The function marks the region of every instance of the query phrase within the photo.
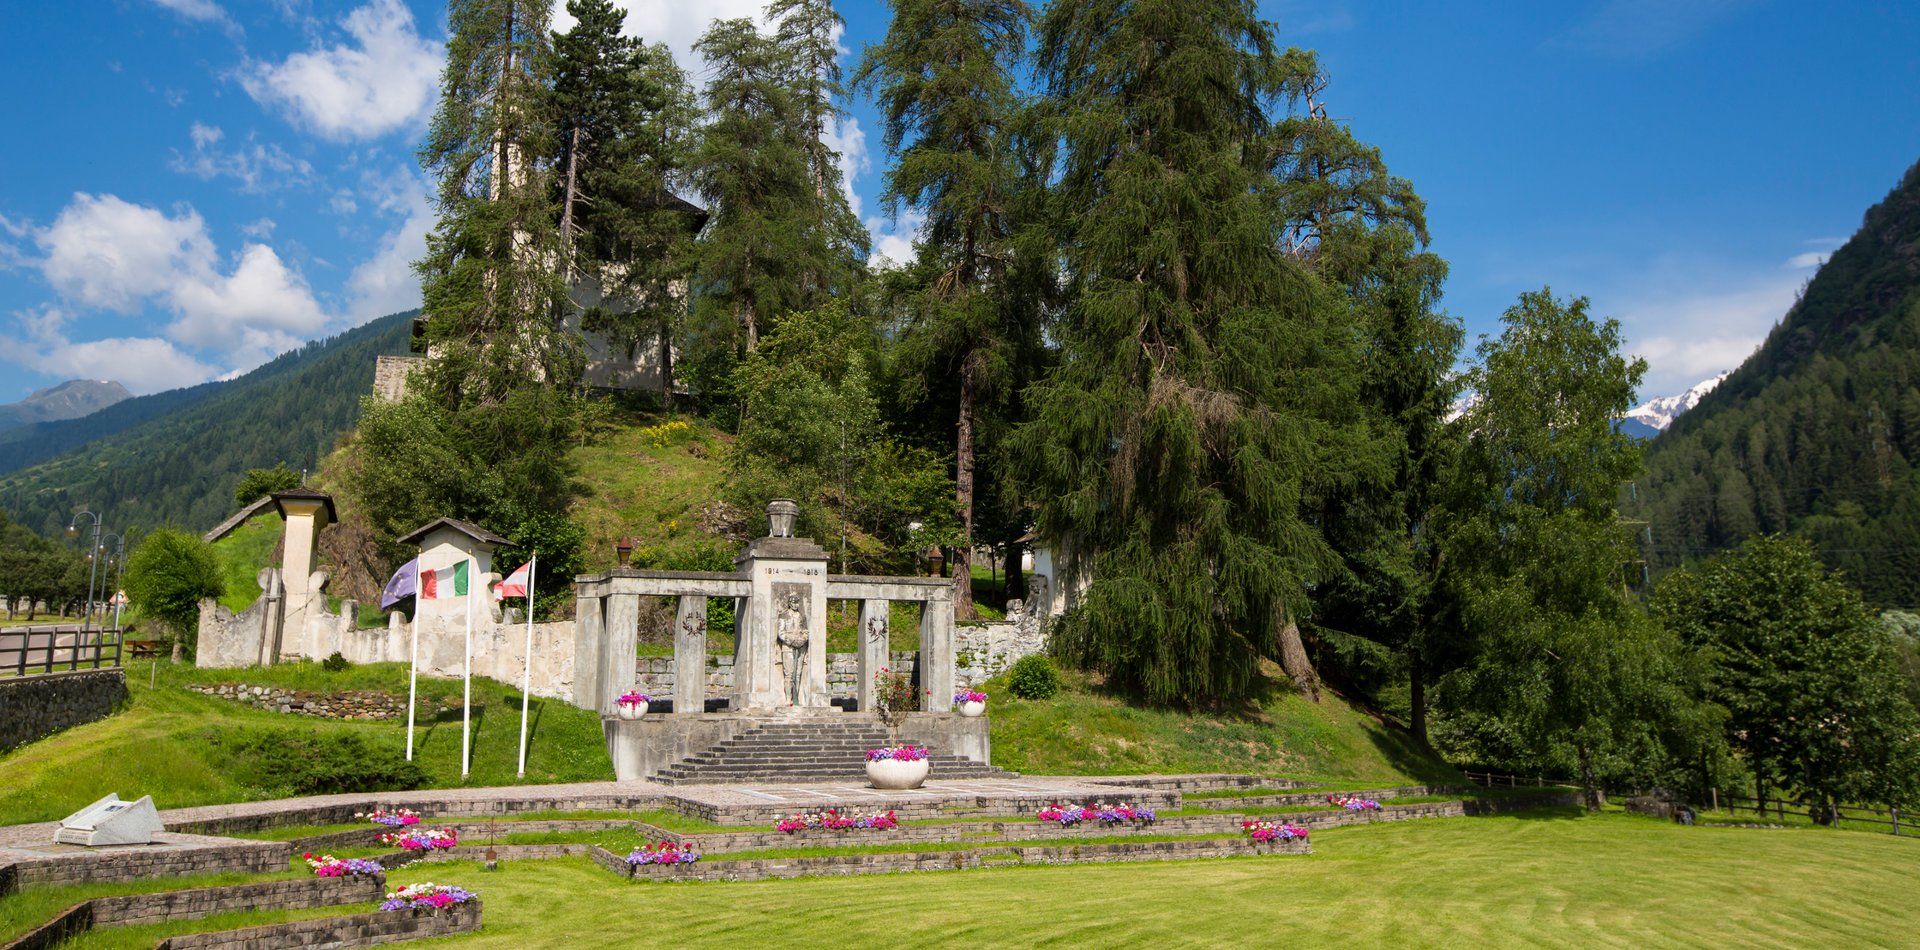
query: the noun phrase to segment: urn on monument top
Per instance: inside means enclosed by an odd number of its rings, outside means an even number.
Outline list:
[[[769,524],[769,536],[777,538],[789,538],[794,536],[799,505],[791,499],[778,498],[768,502],[767,509]]]

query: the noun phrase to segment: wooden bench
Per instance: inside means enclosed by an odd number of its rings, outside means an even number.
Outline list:
[[[124,642],[124,646],[132,659],[150,658],[158,658],[167,653],[164,640],[139,640],[129,639]]]

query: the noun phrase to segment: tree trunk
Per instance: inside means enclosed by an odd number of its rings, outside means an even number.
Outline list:
[[[973,594],[971,569],[974,514],[974,439],[975,369],[970,355],[962,364],[960,377],[959,411],[956,448],[956,499],[962,523],[961,538],[953,560],[956,575],[954,602],[955,619],[960,620],[974,620],[978,617]]]
[[[561,226],[561,233],[568,277],[572,278],[577,271],[575,264],[575,235],[574,208],[578,196],[577,175],[581,129],[575,125],[570,134],[571,141],[568,151]]]
[[[1005,595],[1008,599],[1018,598],[1025,602],[1028,595],[1023,564],[1025,547],[1020,541],[1009,542],[1006,548]],[[1035,605],[1027,604],[1027,609],[1031,612]]]
[[[1583,743],[1578,747],[1578,752],[1584,795],[1585,807],[1590,811],[1599,811],[1601,806],[1600,797],[1592,761],[1592,752],[1589,746]]]
[[[674,404],[673,378],[672,325],[671,317],[663,317],[660,323],[659,336],[662,406],[671,410]]]
[[[1426,685],[1417,651],[1413,654],[1410,666],[1410,728],[1416,740],[1421,746],[1431,748],[1427,730]]]
[[[1282,669],[1288,675],[1296,690],[1316,703],[1320,702],[1318,677],[1305,650],[1299,629],[1283,605],[1276,603],[1273,609],[1274,634]]]

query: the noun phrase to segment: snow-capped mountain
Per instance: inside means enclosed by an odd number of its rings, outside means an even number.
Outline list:
[[[1629,410],[1623,422],[1623,428],[1635,434],[1642,434],[1632,423],[1637,423],[1649,430],[1643,434],[1648,437],[1665,430],[1676,417],[1697,405],[1700,399],[1714,388],[1729,375],[1731,371],[1725,371],[1699,383],[1680,394],[1655,398]]]

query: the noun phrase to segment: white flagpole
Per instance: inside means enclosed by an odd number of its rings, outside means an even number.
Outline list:
[[[472,633],[474,589],[477,584],[477,561],[470,555],[468,561],[468,588],[466,617],[465,650],[463,666],[463,728],[462,779],[467,778],[470,770],[471,729],[471,643]]]
[[[420,567],[416,562],[415,598],[416,602],[415,616],[409,624],[411,634],[409,684],[409,697],[407,715],[406,761],[412,761],[414,740],[417,673],[418,626],[421,616],[419,591],[420,585],[418,574]]]
[[[537,550],[530,559],[525,591],[527,619],[526,650],[522,689],[522,714],[519,740],[518,777],[524,777],[525,773],[530,681],[531,653],[533,646],[533,618],[535,574],[537,570]]]

